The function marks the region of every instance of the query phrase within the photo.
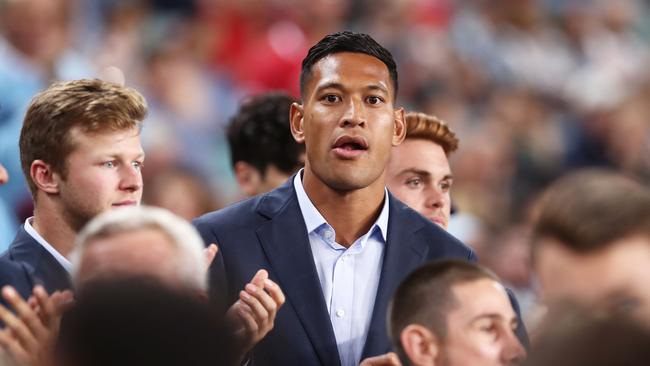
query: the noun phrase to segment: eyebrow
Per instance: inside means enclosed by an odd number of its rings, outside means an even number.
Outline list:
[[[316,92],[319,92],[325,89],[333,88],[334,89],[346,90],[345,86],[341,83],[337,82],[328,82],[326,83],[321,85],[316,88]],[[384,86],[380,84],[370,84],[365,87],[365,89],[374,91],[376,90],[389,94],[388,89]]]
[[[398,173],[398,175],[402,175],[404,174],[411,173],[423,176],[431,176],[430,172],[419,169],[413,168],[406,168]],[[452,179],[453,181],[453,176],[452,174],[448,174],[443,177],[443,180],[448,180]]]
[[[496,313],[483,313],[485,314],[480,314],[470,319],[469,324],[472,324],[477,321],[486,318],[488,318],[492,320],[500,320],[505,318],[500,314]],[[508,319],[510,324],[518,324],[519,320],[516,316],[511,317],[513,318]]]

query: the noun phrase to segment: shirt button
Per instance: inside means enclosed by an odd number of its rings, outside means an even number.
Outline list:
[[[336,316],[340,318],[344,317],[345,313],[346,312],[342,309],[338,309],[336,312]]]

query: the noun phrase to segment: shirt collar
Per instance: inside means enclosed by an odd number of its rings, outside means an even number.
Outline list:
[[[35,230],[31,224],[33,217],[31,217],[26,219],[24,226],[25,230],[28,234],[48,251],[65,270],[70,274],[72,266],[70,261],[61,254],[53,247]]]
[[[302,182],[302,176],[304,169],[302,169],[294,176],[294,187],[297,195],[299,206],[305,222],[308,234],[312,232],[324,224],[330,225],[329,224],[314,205],[305,192]],[[370,230],[371,233],[376,228],[378,228],[385,243],[387,239],[387,230],[389,214],[389,200],[387,190],[384,188],[384,202],[380,214]]]

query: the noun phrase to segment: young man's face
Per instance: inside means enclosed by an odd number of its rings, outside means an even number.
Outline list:
[[[64,178],[59,175],[59,196],[66,221],[78,232],[88,221],[98,214],[107,210],[123,206],[139,204],[142,196],[142,180],[141,169],[144,158],[144,153],[140,143],[139,129],[134,128],[125,130],[94,133],[89,134],[83,133],[78,129],[73,129],[71,133],[74,149],[66,159],[67,174]]]
[[[306,86],[302,106],[292,107],[292,132],[298,141],[304,141],[306,145],[306,171],[312,173],[328,186],[336,190],[347,191],[365,188],[382,177],[389,157],[391,146],[401,143],[404,133],[403,110],[394,111],[394,90],[387,67],[381,60],[365,54],[344,52],[332,54],[318,61],[312,68],[311,77]]]
[[[542,299],[550,306],[567,301],[591,308],[609,311],[631,313],[650,325],[650,292],[647,287],[650,280],[650,238],[642,236],[634,236],[619,240],[598,251],[591,253],[574,253],[553,239],[540,239],[535,257],[535,268],[538,274]]]
[[[526,354],[514,332],[517,325],[517,317],[513,310],[505,290],[502,285],[495,281],[487,278],[465,283],[458,284],[452,288],[457,304],[447,315],[447,335],[441,343],[441,365],[456,366],[468,366],[515,365],[522,361]]]
[[[432,141],[424,139],[407,139],[401,144],[393,148],[387,170],[386,183],[390,191],[400,200],[430,220],[447,230],[450,213],[450,191],[453,180],[447,157],[441,146]]]

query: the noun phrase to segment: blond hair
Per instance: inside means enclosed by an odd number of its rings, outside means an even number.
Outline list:
[[[30,175],[31,163],[36,160],[42,160],[51,166],[53,171],[59,173],[65,177],[67,173],[66,160],[75,147],[71,134],[72,129],[78,127],[85,133],[126,130],[133,128],[139,128],[147,113],[147,107],[144,97],[134,89],[96,79],[82,79],[53,84],[32,99],[25,116],[19,142],[22,169],[34,198],[36,198],[37,188]]]

